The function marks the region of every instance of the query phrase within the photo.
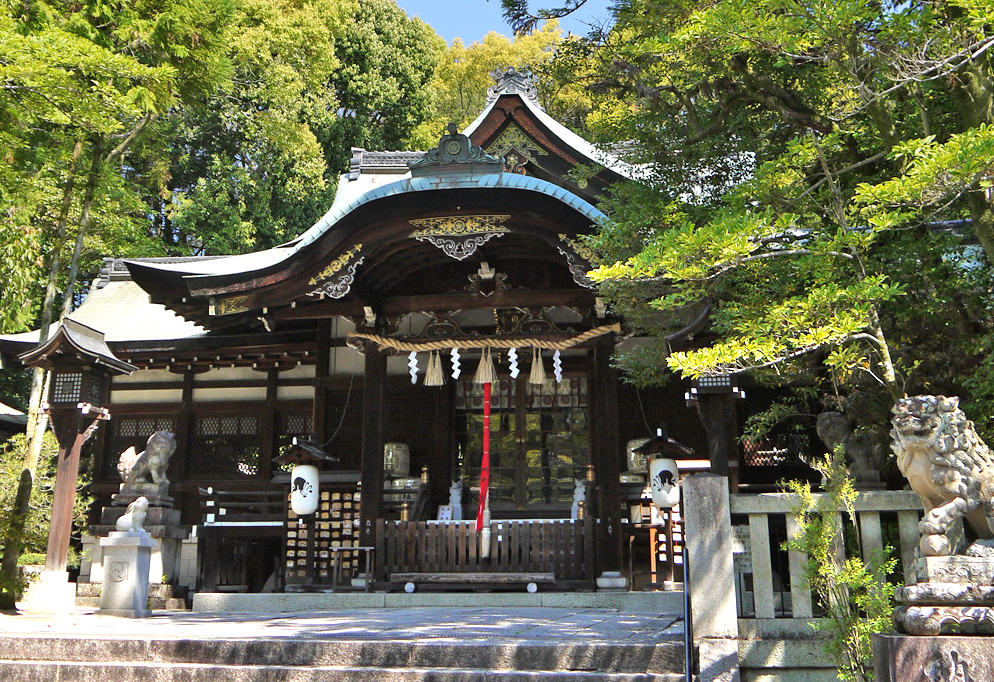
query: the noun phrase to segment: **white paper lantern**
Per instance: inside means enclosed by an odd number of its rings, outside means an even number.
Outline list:
[[[666,458],[654,458],[649,463],[649,474],[653,502],[659,510],[671,508],[679,503],[680,496],[679,485],[679,473],[675,460]]]
[[[316,466],[307,464],[297,464],[291,471],[291,484],[290,503],[292,511],[299,516],[304,516],[314,514],[318,508],[319,496],[319,473]]]

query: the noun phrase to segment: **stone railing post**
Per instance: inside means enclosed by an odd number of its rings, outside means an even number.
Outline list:
[[[738,682],[740,678],[738,652],[738,629],[734,585],[728,477],[709,474],[696,474],[686,478],[683,483],[684,494],[683,509],[685,528],[685,542],[688,554],[689,584],[694,642],[698,657],[699,678],[701,682]]]

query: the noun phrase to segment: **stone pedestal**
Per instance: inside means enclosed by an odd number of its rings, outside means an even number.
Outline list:
[[[184,574],[182,555],[183,541],[190,536],[190,528],[180,524],[181,514],[179,510],[165,507],[149,507],[143,527],[151,536],[159,541],[152,553],[149,574],[150,584],[159,584],[165,578],[172,582],[179,580]],[[117,519],[127,511],[124,507],[104,507],[101,513],[101,524],[88,527],[90,531],[96,538],[106,537],[110,533],[115,531]],[[89,583],[104,583],[102,564],[103,547],[96,543],[92,547],[90,559]]]
[[[76,583],[68,581],[68,572],[62,571],[44,571],[39,574],[39,578],[30,584],[23,601],[24,612],[28,615],[38,615],[63,616],[71,614],[75,607]]]
[[[895,596],[900,605],[894,612],[895,623],[900,631],[911,635],[970,634],[994,634],[994,559],[986,557],[956,556],[919,557],[915,564],[915,583],[898,589]],[[989,639],[989,646],[994,650],[994,639]]]
[[[140,497],[145,497],[152,506],[170,508],[175,499],[168,495],[169,481],[160,483],[146,482],[138,482],[126,484],[122,484],[120,492],[112,496],[112,501],[115,506],[126,507]]]
[[[902,635],[873,635],[875,682],[985,682],[994,679],[994,638],[975,636],[947,636],[929,637]]]
[[[595,581],[598,591],[626,591],[628,586],[628,579],[617,571],[604,571]]]
[[[146,617],[152,614],[147,608],[150,560],[152,549],[159,544],[149,533],[140,530],[125,532],[114,531],[100,541],[103,552],[103,574],[104,578],[101,593],[99,614],[126,617]]]

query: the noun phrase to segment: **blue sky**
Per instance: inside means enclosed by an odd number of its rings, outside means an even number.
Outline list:
[[[492,30],[509,36],[511,31],[501,16],[501,0],[397,0],[397,4],[411,16],[418,16],[430,26],[449,43],[458,36],[467,45],[482,38]],[[586,4],[572,15],[560,20],[564,33],[586,34],[590,23],[599,23],[610,17],[607,8],[611,0],[587,0]],[[556,0],[530,0],[531,8],[550,8],[560,6]]]

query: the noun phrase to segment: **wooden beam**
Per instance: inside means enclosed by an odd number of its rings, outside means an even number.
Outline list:
[[[331,320],[324,320],[318,326],[314,387],[314,395],[312,407],[312,428],[317,442],[324,443],[327,439],[327,427],[325,422],[327,417],[328,380],[330,374]]]

